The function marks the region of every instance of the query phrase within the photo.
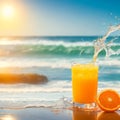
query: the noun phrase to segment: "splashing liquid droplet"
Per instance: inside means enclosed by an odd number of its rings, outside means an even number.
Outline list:
[[[118,30],[120,30],[120,25],[116,25],[118,26],[111,26],[108,31],[103,37],[98,39],[99,40],[94,41],[94,51],[93,62],[96,62],[98,54],[104,49],[106,53],[107,58],[108,57],[114,54],[120,54],[120,50],[119,50],[116,52],[111,49],[108,45],[110,43],[106,44],[105,41],[109,36],[110,34]]]

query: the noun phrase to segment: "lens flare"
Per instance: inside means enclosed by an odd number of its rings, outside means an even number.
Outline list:
[[[12,18],[14,15],[15,11],[13,6],[9,5],[5,5],[4,7],[3,5],[2,12],[3,17],[8,18]]]

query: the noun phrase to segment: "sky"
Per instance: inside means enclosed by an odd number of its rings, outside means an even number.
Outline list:
[[[79,35],[77,36],[86,35],[101,35],[105,34],[105,33],[111,25],[116,25],[120,23],[120,1],[118,0],[0,0],[0,36],[42,36],[49,35],[47,36],[72,35],[70,36]],[[5,8],[6,4],[7,5],[13,9],[11,9]]]

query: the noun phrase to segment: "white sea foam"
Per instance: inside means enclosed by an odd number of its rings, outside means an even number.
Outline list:
[[[60,92],[58,93],[71,92],[72,90],[72,85],[71,80],[67,81],[69,80],[59,80],[57,81],[50,81],[46,84],[40,85],[33,85],[23,84],[7,85],[1,84],[0,87],[0,92],[3,93],[9,93],[7,94],[11,93],[16,94],[14,93],[18,94],[27,93],[25,94],[29,93],[27,94],[36,93],[34,94],[43,93],[55,93]],[[115,89],[120,92],[120,88],[119,86],[120,84],[120,80],[115,80],[117,81],[99,81],[99,90],[102,89],[108,88]],[[1,93],[1,97],[2,99],[2,95]]]
[[[30,58],[26,59],[27,58],[23,59],[25,58],[19,58],[19,61],[18,58],[16,58],[2,59],[1,57],[0,62],[0,68],[5,67],[18,67],[22,68],[29,67],[43,67],[58,68],[71,68],[72,63],[79,63],[79,60],[81,60],[82,63],[82,61],[86,62],[85,61],[87,62],[89,60],[85,59],[87,60],[83,59],[74,59],[75,60],[71,59],[67,59],[63,58],[64,59],[60,58],[62,59],[56,58],[49,58],[49,60],[48,62],[48,58],[44,59],[39,59],[41,60],[37,59],[31,59],[30,61]]]
[[[71,91],[71,82],[69,81],[64,81],[60,80],[62,81],[58,80],[60,81],[49,81],[47,84],[43,85],[33,85],[23,84],[7,85],[0,85],[0,92],[9,93],[27,93],[28,91],[28,95],[30,93],[35,93],[33,92],[37,93],[42,92],[48,93],[57,92],[67,92]]]
[[[80,58],[73,59],[65,58],[67,59],[63,58],[59,59],[60,58],[49,58],[49,60],[48,62],[48,58],[40,59],[41,60],[33,58],[32,59],[28,58],[19,58],[19,61],[18,58],[11,58],[7,59],[1,58],[0,61],[0,68],[8,67],[12,67],[12,68],[16,67],[21,68],[32,67],[30,68],[35,67],[42,67],[57,68],[66,68],[70,69],[72,64],[76,63],[80,64],[78,63],[82,64],[80,63],[87,63],[92,62],[88,59]],[[120,66],[120,62],[119,59],[108,59],[104,60],[101,60],[97,61],[97,64],[100,66],[116,66],[116,68]]]
[[[0,41],[0,45],[47,45],[45,46],[49,45],[53,45],[57,46],[62,45],[66,47],[73,46],[73,47],[76,46],[93,46],[93,42],[91,40],[90,42],[85,40],[83,41],[72,42],[68,41],[70,42],[60,40],[56,41],[58,40],[54,41],[56,40],[46,40],[48,39],[44,40],[46,39],[34,40],[36,39],[30,40],[14,40],[4,39],[2,40],[2,38]],[[120,45],[120,43],[111,42],[110,44],[113,46],[116,46]]]
[[[120,60],[114,59],[108,59],[106,60],[100,60],[97,62],[99,66],[100,65],[111,66],[114,66],[119,67],[120,63]]]
[[[120,86],[119,88],[120,84],[120,80],[115,80],[117,81],[112,80],[114,81],[99,81],[99,89],[98,89],[100,93],[101,90],[108,89],[113,89],[120,93]]]
[[[20,94],[25,93],[29,93],[27,94],[31,93],[29,94],[34,93],[41,93],[39,92],[43,93],[41,92],[45,93],[43,92],[48,93],[63,92],[71,92],[72,90],[72,85],[71,81],[65,81],[59,80],[57,81],[50,81],[48,84],[44,85],[29,85],[25,84],[27,85],[23,84],[9,85],[0,85],[0,92],[9,93],[14,93],[12,94],[17,93],[15,94],[22,93]],[[120,86],[119,88],[120,83],[119,79],[118,81],[99,81],[99,89],[110,88],[112,88],[118,90],[120,93]],[[1,96],[2,98],[2,95]]]
[[[50,45],[52,45],[57,46],[62,45],[66,47],[73,46],[93,46],[93,43],[91,42],[84,42],[86,41],[82,42],[71,42],[59,41],[45,40],[11,40],[13,41],[9,40],[1,40],[0,43],[0,45],[47,45],[45,46]]]

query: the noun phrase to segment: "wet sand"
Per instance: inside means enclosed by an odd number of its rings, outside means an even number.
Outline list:
[[[120,120],[120,111],[118,111],[110,113],[106,113],[101,111],[101,112],[88,111],[84,111],[73,109],[72,110],[68,109],[61,109],[45,108],[29,108],[25,109],[19,109],[15,110],[11,109],[0,109],[0,120]]]

